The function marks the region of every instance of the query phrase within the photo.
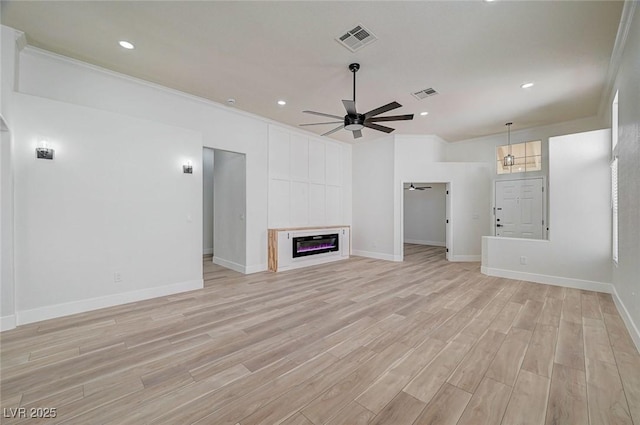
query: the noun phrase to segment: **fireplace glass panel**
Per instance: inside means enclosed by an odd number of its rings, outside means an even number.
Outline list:
[[[316,235],[312,236],[296,237],[293,238],[293,256],[294,258],[336,251],[339,251],[339,234],[335,233],[336,234]]]

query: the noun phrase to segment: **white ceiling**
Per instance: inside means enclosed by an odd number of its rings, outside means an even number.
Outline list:
[[[416,114],[413,121],[383,123],[403,134],[436,134],[450,142],[503,132],[506,121],[514,121],[513,130],[596,115],[606,87],[607,72],[624,3],[617,1],[418,1],[342,1],[258,2],[180,1],[109,1],[35,2],[2,0],[2,23],[25,32],[32,45],[225,104],[228,98],[236,98],[236,108],[295,126],[301,123],[332,121],[300,112],[308,109],[343,116],[342,99],[352,99],[352,75],[347,65],[358,61],[357,109],[362,113],[395,100],[404,106],[383,115]],[[378,36],[378,40],[354,54],[339,44],[334,38],[361,23]],[[440,94],[418,101],[411,93],[433,86]],[[381,132],[365,128],[357,143],[383,136]],[[350,132],[342,130],[330,136],[338,140],[353,142]],[[124,38],[137,46],[129,52],[116,44]],[[306,128],[320,134],[336,126],[328,125]],[[521,83],[534,81],[535,87],[522,90]],[[280,98],[288,102],[283,108],[275,103]],[[430,113],[425,117],[417,115],[424,110]]]

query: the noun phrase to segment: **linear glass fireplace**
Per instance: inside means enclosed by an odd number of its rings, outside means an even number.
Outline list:
[[[317,235],[312,236],[296,237],[293,238],[293,256],[294,258],[330,252],[339,251],[339,236],[338,232],[333,234]]]

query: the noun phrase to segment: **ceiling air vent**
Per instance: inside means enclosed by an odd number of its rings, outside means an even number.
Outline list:
[[[416,99],[421,100],[431,96],[437,95],[438,93],[435,89],[431,88],[427,88],[413,93],[412,94]]]
[[[351,51],[355,52],[361,49],[367,45],[378,39],[371,31],[366,28],[361,24],[359,24],[352,29],[347,31],[342,35],[336,38],[336,42],[337,41]]]

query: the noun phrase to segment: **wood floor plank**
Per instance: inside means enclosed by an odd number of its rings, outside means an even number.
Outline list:
[[[357,402],[375,414],[379,413],[397,394],[420,370],[434,359],[439,354],[446,344],[441,341],[433,339],[427,339],[404,359],[401,363],[394,367],[384,374],[371,386],[356,398]]]
[[[471,394],[449,384],[445,383],[436,395],[413,423],[415,425],[427,425],[431,424],[448,425],[456,425],[472,396]]]
[[[486,377],[505,384],[512,387],[515,383],[517,376],[525,356],[532,335],[532,331],[516,328],[512,328],[506,337],[485,375]]]
[[[563,301],[561,316],[562,320],[574,323],[582,324],[582,308],[581,293],[579,290],[571,288],[565,288],[565,297]]]
[[[615,363],[615,358],[610,343],[609,337],[603,320],[595,319],[583,318],[583,332],[585,353],[585,357],[588,358],[601,360],[610,363]]]
[[[504,416],[501,423],[504,425],[511,425],[515,424],[526,425],[543,425],[545,422],[545,416],[549,391],[550,379],[522,369],[519,374]]]
[[[489,330],[481,337],[476,345],[472,348],[467,356],[463,359],[447,381],[451,384],[470,393],[474,392],[481,381],[486,371],[505,338],[505,334]]]
[[[331,420],[326,425],[366,425],[370,423],[376,415],[358,403],[354,401],[350,403]],[[308,424],[313,424],[310,420]]]
[[[527,299],[515,320],[512,326],[524,329],[533,331],[535,327],[536,322],[542,310],[543,306],[543,302],[529,299]]]
[[[425,407],[425,403],[417,399],[406,393],[401,391],[376,417],[369,425],[386,425],[390,424],[399,425],[412,425],[415,420]]]
[[[584,359],[584,345],[582,324],[561,320],[559,325],[556,349],[554,358],[554,362],[565,366],[584,371],[585,370]]]
[[[534,331],[522,365],[522,369],[550,378],[551,376],[556,348],[557,334],[558,330],[555,326],[538,324]]]
[[[457,425],[499,425],[506,409],[512,391],[512,387],[486,377],[485,377],[478,387],[476,391],[471,399]]]
[[[467,337],[460,337],[450,342],[436,357],[411,380],[403,390],[407,393],[426,403],[430,401],[454,370],[459,363],[470,349],[474,341]]]
[[[553,370],[552,378],[546,417],[546,425],[589,425],[589,418],[587,404],[587,397],[586,376],[584,371],[575,369],[559,364],[555,364]]]
[[[633,353],[622,351],[614,351],[625,394],[634,424],[640,423],[640,355],[637,351]]]
[[[587,357],[586,360],[586,375],[588,402],[589,418],[591,425],[631,425],[633,424],[618,370],[614,364]]]
[[[518,315],[523,305],[518,303],[512,302],[508,302],[490,325],[489,329],[505,334],[507,334],[512,325],[513,322]]]

